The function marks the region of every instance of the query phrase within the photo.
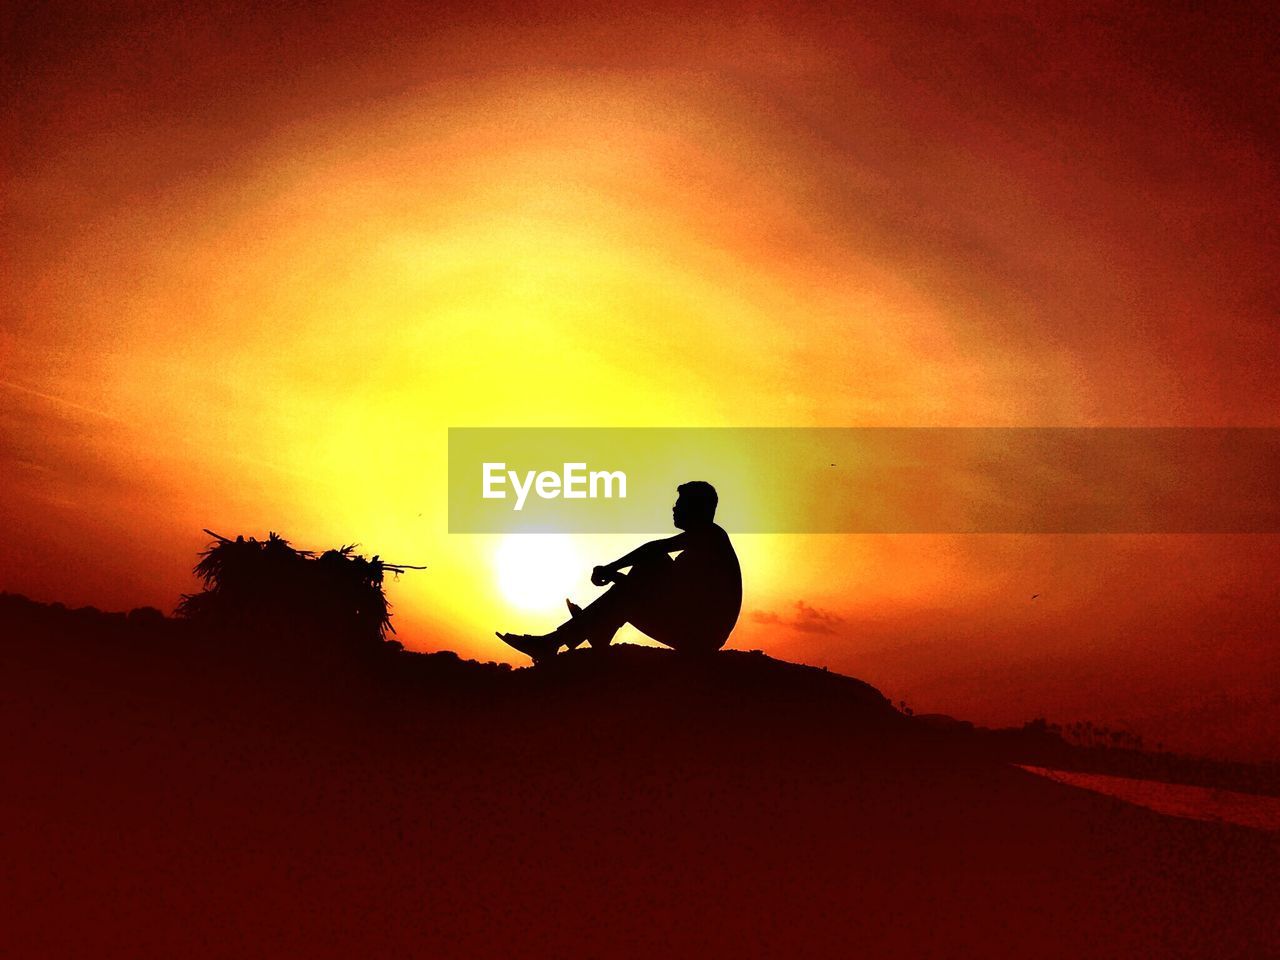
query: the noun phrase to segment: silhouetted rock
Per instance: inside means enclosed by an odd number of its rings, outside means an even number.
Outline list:
[[[6,922],[0,930],[0,952],[14,956],[217,956],[232,952],[296,956],[616,956],[1007,957],[1263,957],[1273,944],[1280,898],[1280,845],[1264,833],[1163,817],[1024,774],[1008,762],[1039,750],[1079,759],[1104,755],[1066,742],[1047,725],[994,732],[905,716],[865,682],[739,650],[699,658],[629,645],[564,654],[537,670],[463,661],[454,653],[414,654],[381,645],[377,656],[331,660],[299,639],[284,645],[298,654],[264,665],[261,643],[215,643],[192,622],[66,610],[0,594],[0,722],[6,757],[5,823]]]

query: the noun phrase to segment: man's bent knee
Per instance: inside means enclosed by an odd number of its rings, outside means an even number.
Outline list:
[[[674,561],[666,553],[657,553],[637,559],[623,583],[629,586],[628,592],[633,593],[638,590],[647,591],[657,587],[661,587],[673,568]]]
[[[674,561],[669,554],[664,551],[659,549],[643,553],[633,566],[633,572],[645,570],[661,570],[666,569],[673,565]]]

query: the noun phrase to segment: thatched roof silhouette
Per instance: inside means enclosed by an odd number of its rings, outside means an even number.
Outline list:
[[[390,620],[390,607],[383,589],[384,575],[424,567],[384,562],[377,554],[370,559],[356,553],[354,543],[320,553],[297,548],[273,531],[265,540],[241,536],[233,540],[205,529],[215,541],[202,553],[194,571],[206,588],[199,593],[183,595],[177,607],[178,616],[216,626],[251,627],[302,627],[309,631],[340,634],[364,642],[384,642],[395,632]]]

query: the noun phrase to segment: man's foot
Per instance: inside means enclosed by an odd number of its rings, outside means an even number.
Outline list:
[[[571,600],[566,598],[565,603],[572,618],[575,618],[581,614],[582,608]],[[580,636],[576,636],[566,642],[567,649],[571,651],[576,649],[587,638]]]
[[[603,644],[599,644],[594,640],[589,637],[577,637],[572,642],[566,641],[567,648],[571,651],[585,641],[589,643],[593,649],[600,649],[609,646],[612,638],[607,638]],[[571,617],[576,618],[582,611],[581,607],[567,598],[566,603]]]
[[[561,638],[554,633],[540,636],[509,634],[495,632],[496,636],[515,649],[531,657],[535,665],[554,658],[562,642]]]

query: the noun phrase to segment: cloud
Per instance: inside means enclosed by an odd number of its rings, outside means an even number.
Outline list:
[[[817,607],[810,606],[803,600],[798,600],[792,605],[791,612],[785,616],[773,611],[758,610],[751,613],[750,617],[752,621],[759,624],[783,626],[798,632],[827,634],[833,632],[836,626],[843,622],[843,618],[835,614]]]

